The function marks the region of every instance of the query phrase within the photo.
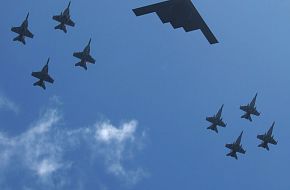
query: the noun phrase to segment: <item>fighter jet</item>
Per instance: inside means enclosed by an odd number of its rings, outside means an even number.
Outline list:
[[[244,106],[240,106],[240,109],[246,113],[240,117],[246,119],[252,122],[251,114],[252,115],[259,116],[260,114],[257,110],[255,105],[257,96],[257,92],[255,96],[252,100],[251,103]]]
[[[41,71],[37,72],[32,72],[32,76],[37,78],[40,80],[36,82],[32,85],[37,86],[39,86],[43,88],[45,91],[46,87],[44,82],[46,82],[44,81],[51,83],[55,82],[54,81],[54,79],[52,79],[52,78],[48,73],[48,64],[50,59],[48,58],[46,65],[43,67]]]
[[[77,52],[73,53],[73,56],[81,60],[81,61],[75,64],[75,66],[79,66],[85,68],[83,69],[87,70],[87,62],[90,63],[95,64],[95,60],[90,54],[90,47],[91,39],[90,39],[88,44],[84,49],[82,52]]]
[[[60,15],[53,16],[53,20],[54,20],[61,23],[55,27],[55,29],[59,29],[65,32],[66,34],[67,32],[66,25],[74,27],[75,25],[75,23],[71,20],[70,15],[70,10],[69,10],[71,2],[69,2],[69,4],[67,8],[62,12],[61,13]]]
[[[257,146],[260,147],[267,149],[269,151],[268,143],[275,145],[277,144],[277,142],[274,138],[274,136],[272,136],[273,128],[275,124],[275,123],[274,121],[271,127],[268,131],[268,132],[263,135],[257,135],[257,138],[263,142]]]
[[[13,27],[12,26],[11,31],[16,33],[19,35],[12,40],[15,41],[19,41],[23,43],[24,45],[26,44],[25,39],[25,37],[33,38],[34,35],[29,31],[28,26],[28,21],[29,13],[28,13],[25,20],[22,23],[20,27]]]
[[[182,27],[186,32],[188,32],[200,29],[211,45],[212,44],[218,43],[218,42],[214,35],[209,28],[191,1],[192,0],[170,0],[158,3],[147,6],[134,9],[133,10],[136,16],[141,16],[147,14],[156,12],[156,13],[164,24],[169,22],[172,25],[174,29]]]
[[[209,129],[215,131],[217,133],[218,133],[217,126],[226,127],[226,125],[222,120],[221,116],[222,114],[222,110],[224,105],[222,105],[218,112],[217,113],[217,114],[212,117],[206,117],[206,119],[207,121],[212,123],[213,124],[206,129]]]
[[[237,139],[236,141],[231,144],[226,144],[225,147],[228,147],[226,148],[231,149],[231,152],[226,155],[229,156],[233,157],[237,160],[238,158],[236,153],[238,153],[236,152],[244,154],[247,152],[243,149],[242,145],[240,145],[242,137],[243,131],[242,131],[240,135]]]

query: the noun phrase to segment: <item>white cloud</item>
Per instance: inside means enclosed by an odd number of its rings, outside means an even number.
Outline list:
[[[54,105],[60,105],[58,106],[63,105],[63,103],[60,97],[56,95],[52,95],[54,96],[50,97],[50,99],[49,99],[51,104]]]
[[[9,167],[9,164],[13,164],[11,160],[16,159],[21,159],[21,162],[29,169],[36,172],[40,176],[48,175],[53,172],[60,168],[61,163],[60,165],[57,161],[61,159],[61,152],[60,148],[55,144],[51,140],[49,132],[52,126],[58,122],[60,117],[56,110],[50,110],[45,113],[42,119],[35,124],[27,131],[15,137],[8,137],[1,133],[0,134],[0,153],[1,157],[4,161],[2,163],[2,167]]]
[[[4,176],[6,171],[16,167],[21,167],[25,172],[30,172],[32,176],[36,176],[43,183],[55,184],[50,186],[55,189],[56,180],[59,186],[64,186],[73,183],[84,184],[80,181],[76,182],[74,179],[70,179],[69,174],[76,172],[74,175],[83,175],[84,171],[80,171],[78,164],[86,167],[91,168],[90,164],[95,165],[100,165],[107,170],[102,173],[109,173],[127,184],[136,184],[145,174],[142,168],[132,169],[124,164],[129,162],[143,137],[137,133],[138,124],[136,120],[125,122],[118,127],[115,126],[108,121],[98,122],[93,126],[74,129],[65,128],[59,124],[62,118],[57,109],[50,109],[36,122],[26,131],[14,137],[10,137],[0,132],[0,178]],[[88,158],[92,158],[91,162],[85,162]],[[99,175],[100,171],[96,172],[96,179]],[[79,155],[80,151],[84,155]],[[106,186],[101,185],[103,189]]]
[[[53,172],[57,170],[57,169],[61,167],[53,160],[45,159],[43,160],[39,163],[38,164],[37,168],[36,169],[39,176],[43,176],[48,175]]]
[[[134,135],[137,125],[137,121],[134,120],[130,121],[130,122],[122,124],[120,128],[117,128],[108,122],[97,123],[96,128],[97,128],[96,133],[96,139],[101,142],[110,143],[114,141],[117,141],[118,143],[122,143],[127,140],[134,140]]]
[[[0,109],[7,109],[16,113],[18,113],[19,109],[17,105],[6,97],[2,95],[0,95]]]
[[[130,120],[132,121],[122,123],[119,127],[112,125],[109,121],[101,122],[96,124],[96,133],[95,138],[98,143],[98,147],[99,151],[104,157],[108,172],[113,174],[126,180],[130,184],[134,184],[138,182],[142,178],[147,175],[142,168],[138,168],[134,170],[127,170],[122,163],[122,162],[130,157],[129,155],[132,155],[132,150],[130,149],[132,144],[136,147],[140,146],[140,142],[135,142],[136,136],[136,130],[139,123],[135,120]],[[139,137],[142,138],[142,136]]]

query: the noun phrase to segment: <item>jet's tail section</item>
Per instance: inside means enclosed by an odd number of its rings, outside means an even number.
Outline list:
[[[240,117],[248,120],[252,122],[252,119],[250,114],[247,113],[243,115]]]
[[[264,142],[260,144],[257,146],[260,147],[267,149],[269,152],[269,147],[267,143]]]
[[[86,70],[87,70],[87,66],[86,63],[81,61],[81,62],[76,63],[75,66],[78,66],[82,67]]]
[[[217,133],[218,133],[217,126],[213,124],[213,125],[210,126],[206,129],[209,129],[215,131]]]
[[[19,35],[12,40],[14,41],[19,41],[23,43],[25,46],[26,43],[24,37],[20,35]]]
[[[32,85],[37,86],[39,86],[43,88],[45,91],[46,87],[44,81],[40,80],[36,82]]]
[[[236,159],[237,161],[238,158],[236,152],[233,152],[233,151],[229,153],[225,156],[230,156]]]
[[[60,24],[56,26],[55,29],[58,29],[64,31],[66,34],[67,32],[67,30],[65,25],[64,24]]]

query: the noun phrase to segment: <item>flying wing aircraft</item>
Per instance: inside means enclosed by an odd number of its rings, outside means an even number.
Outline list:
[[[237,154],[237,152],[243,154],[247,153],[246,152],[243,148],[241,144],[241,141],[243,132],[241,132],[241,134],[239,136],[236,141],[231,144],[226,144],[225,147],[229,149],[231,149],[230,153],[227,154],[227,156],[230,156],[236,158],[234,159],[238,159],[236,152]]]
[[[25,37],[33,38],[34,35],[29,31],[28,26],[28,21],[29,13],[28,13],[25,20],[22,23],[20,27],[13,27],[12,26],[11,31],[16,33],[19,35],[12,40],[15,41],[19,41],[23,43],[24,45],[26,44],[25,39]]]
[[[215,131],[217,133],[218,133],[217,126],[224,127],[226,127],[226,125],[223,121],[221,117],[223,108],[224,105],[223,104],[219,110],[218,110],[217,114],[212,117],[206,117],[206,120],[209,122],[213,124],[206,129],[209,129]]]
[[[74,27],[75,25],[75,23],[71,20],[70,15],[70,8],[69,10],[71,2],[69,2],[69,4],[67,8],[62,12],[61,13],[60,15],[53,16],[53,20],[54,20],[60,23],[60,24],[55,27],[55,29],[58,29],[64,31],[66,34],[67,32],[66,25]]]
[[[269,152],[269,148],[268,143],[275,145],[277,145],[277,141],[274,139],[274,135],[273,137],[272,134],[275,123],[274,121],[272,125],[270,128],[267,132],[268,133],[266,133],[262,135],[257,135],[257,138],[263,142],[257,146],[260,147],[267,149]]]
[[[156,12],[156,13],[164,24],[169,22],[172,25],[174,29],[182,27],[186,32],[188,32],[200,29],[211,45],[219,42],[218,41],[205,22],[191,1],[192,0],[170,0],[162,2],[134,9],[133,10],[136,16],[141,16],[147,14]]]
[[[54,81],[54,80],[48,73],[48,64],[50,59],[48,58],[46,65],[43,67],[41,71],[37,72],[32,72],[32,76],[39,79],[40,80],[36,82],[32,85],[37,86],[39,86],[43,88],[43,89],[47,89],[46,88],[44,81],[45,82],[53,83]]]
[[[77,52],[73,53],[73,56],[81,60],[81,61],[75,64],[75,66],[79,66],[85,68],[83,69],[87,70],[87,62],[90,63],[95,64],[95,60],[90,54],[90,46],[91,40],[90,38],[89,42],[82,52]]]
[[[260,114],[257,110],[255,104],[256,104],[257,92],[255,96],[256,97],[254,97],[250,103],[251,104],[243,105],[245,106],[240,106],[240,109],[246,113],[240,117],[248,120],[252,122],[251,114],[252,115],[259,116]]]

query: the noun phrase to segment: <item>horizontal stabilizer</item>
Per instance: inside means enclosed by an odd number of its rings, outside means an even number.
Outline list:
[[[261,144],[257,146],[260,147],[267,149],[269,152],[269,147],[267,143],[261,143]]]
[[[43,81],[40,80],[36,82],[32,85],[37,86],[39,86],[43,88],[45,91],[46,87]]]
[[[25,46],[26,43],[24,37],[23,37],[20,35],[16,37],[12,40],[15,41],[17,41],[22,42]]]
[[[248,120],[252,122],[252,120],[251,115],[246,113],[247,114],[245,114],[240,117]]]
[[[55,29],[58,29],[64,31],[66,34],[67,32],[67,30],[65,25],[64,24],[60,24],[56,26]]]
[[[75,64],[75,66],[79,66],[85,69],[86,70],[87,70],[87,66],[86,63],[82,62],[79,62]]]
[[[209,128],[206,128],[214,131],[217,133],[218,133],[217,126],[216,125],[212,125],[208,127]]]
[[[229,153],[225,156],[230,156],[236,159],[237,161],[238,158],[236,152],[231,152]]]

